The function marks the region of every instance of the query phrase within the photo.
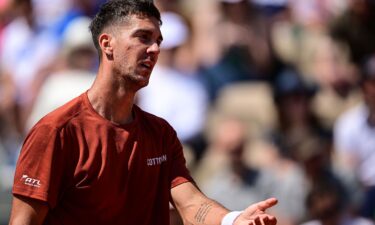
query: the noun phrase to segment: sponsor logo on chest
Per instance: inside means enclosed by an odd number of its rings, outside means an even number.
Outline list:
[[[163,154],[165,155],[159,156],[161,157],[149,158],[147,160],[147,166],[155,166],[160,165],[165,162],[167,161],[167,155]]]
[[[25,175],[22,175],[21,181],[23,181],[25,185],[36,187],[38,188],[41,187],[41,183],[40,180],[32,178],[27,175],[23,174]]]

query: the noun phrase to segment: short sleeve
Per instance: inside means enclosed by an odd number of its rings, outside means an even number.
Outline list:
[[[68,155],[64,148],[64,135],[63,129],[58,129],[44,124],[42,125],[37,125],[31,130],[24,143],[18,160],[14,179],[13,194],[32,198],[47,202],[51,208],[54,208],[58,200],[63,184],[66,170],[66,166],[68,162]]]
[[[194,183],[193,179],[191,176],[189,171],[186,166],[186,161],[184,157],[182,145],[177,137],[176,132],[171,128],[167,135],[166,136],[168,141],[167,142],[167,147],[171,151],[172,159],[170,173],[170,180],[171,188],[172,188],[186,182],[192,182]]]

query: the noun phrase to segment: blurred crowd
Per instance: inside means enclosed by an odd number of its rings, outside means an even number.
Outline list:
[[[270,212],[277,216],[280,225],[374,225],[375,219],[375,0],[154,0],[162,14],[163,24],[161,28],[164,39],[158,63],[153,72],[149,86],[138,93],[137,104],[143,109],[166,119],[175,128],[183,146],[188,166],[199,187],[208,195],[230,209],[241,210],[251,203],[269,197],[279,198],[279,204]],[[6,224],[9,215],[14,168],[23,141],[29,129],[47,113],[88,89],[95,77],[98,59],[88,28],[91,19],[103,0],[0,0],[0,224]],[[171,225],[183,224],[171,206]]]

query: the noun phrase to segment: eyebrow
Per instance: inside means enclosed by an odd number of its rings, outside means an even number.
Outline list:
[[[154,32],[148,29],[139,29],[135,31],[134,32],[134,36],[135,34],[144,33],[148,33],[146,34],[152,35],[153,33]],[[164,36],[160,35],[157,40],[160,42],[161,42],[163,41],[163,37]]]

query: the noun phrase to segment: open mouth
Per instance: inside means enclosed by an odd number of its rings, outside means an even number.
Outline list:
[[[141,63],[141,66],[147,69],[151,70],[153,67],[152,63],[150,62],[145,62]]]

